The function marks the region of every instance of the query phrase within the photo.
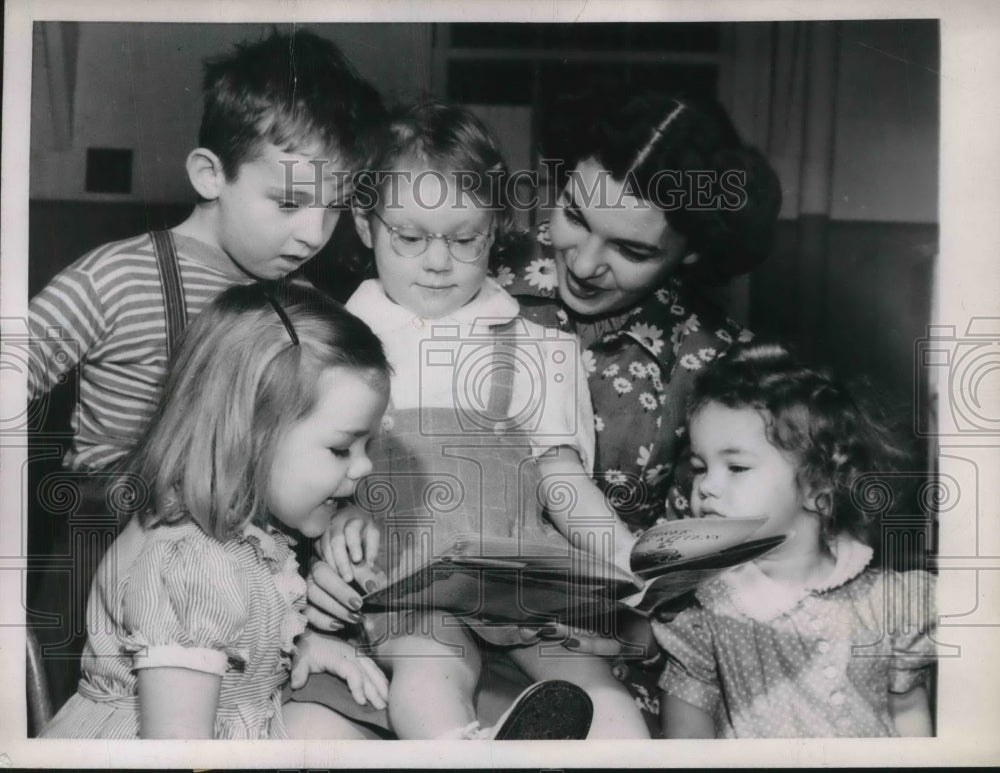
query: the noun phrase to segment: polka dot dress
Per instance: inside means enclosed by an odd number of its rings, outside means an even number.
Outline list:
[[[888,711],[889,693],[904,693],[924,681],[935,651],[929,633],[933,617],[934,577],[924,572],[895,572],[866,568],[872,550],[843,536],[837,543],[837,567],[822,587],[794,587],[771,580],[753,564],[742,566],[698,590],[698,604],[682,612],[670,623],[653,625],[657,639],[667,654],[667,665],[659,683],[666,693],[702,709],[714,718],[717,737],[870,737],[898,735]]]

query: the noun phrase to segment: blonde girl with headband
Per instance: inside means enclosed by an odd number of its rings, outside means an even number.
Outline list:
[[[355,656],[353,644],[305,631],[305,586],[292,548],[298,534],[310,539],[322,534],[342,502],[371,467],[365,446],[381,420],[388,398],[389,370],[380,341],[363,322],[312,289],[300,288],[292,298],[253,284],[226,290],[190,324],[170,372],[157,414],[131,460],[132,479],[144,485],[149,507],[133,517],[103,560],[92,589],[87,614],[89,632],[78,689],[41,734],[51,738],[184,738],[255,739],[287,737],[279,695],[287,682],[302,684],[310,671],[327,671],[344,680],[358,703],[384,706],[388,682],[372,660]]]

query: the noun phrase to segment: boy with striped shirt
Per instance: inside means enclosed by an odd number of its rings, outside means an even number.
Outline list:
[[[350,178],[362,158],[364,141],[383,114],[378,93],[358,76],[334,44],[310,32],[274,34],[259,43],[239,45],[232,54],[206,63],[204,106],[198,146],[187,156],[186,171],[199,200],[188,219],[169,231],[145,234],[96,248],[57,275],[29,304],[29,332],[33,346],[28,381],[31,400],[45,393],[75,366],[80,365],[80,398],[73,415],[74,441],[63,462],[69,469],[88,473],[111,469],[131,449],[154,411],[172,347],[188,319],[198,314],[220,291],[234,284],[281,279],[309,260],[326,244],[351,193]]]

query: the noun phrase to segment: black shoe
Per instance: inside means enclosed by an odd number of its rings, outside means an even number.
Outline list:
[[[593,714],[593,706],[589,695],[577,685],[561,680],[551,680],[536,683],[523,691],[487,735],[496,740],[564,740],[585,739],[589,731]]]

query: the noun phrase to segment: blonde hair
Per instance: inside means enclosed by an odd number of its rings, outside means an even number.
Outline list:
[[[343,367],[367,373],[374,389],[388,390],[389,367],[379,340],[369,328],[341,305],[312,289],[251,285],[228,288],[188,327],[169,372],[160,405],[129,467],[149,486],[154,507],[139,516],[146,527],[192,518],[208,534],[224,541],[249,521],[262,526],[269,520],[263,483],[268,480],[276,442],[290,424],[305,417],[315,405],[317,378],[328,368]],[[286,311],[287,323],[276,313],[276,303]]]

